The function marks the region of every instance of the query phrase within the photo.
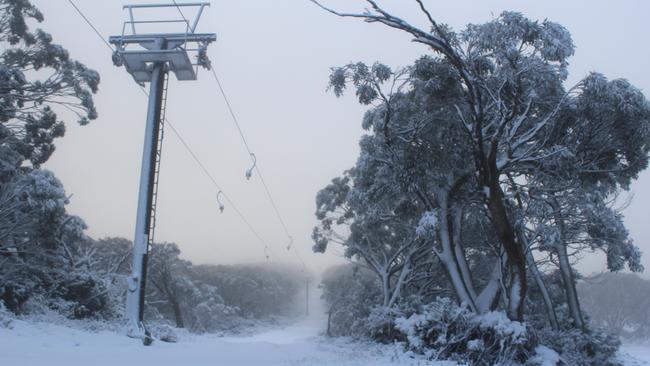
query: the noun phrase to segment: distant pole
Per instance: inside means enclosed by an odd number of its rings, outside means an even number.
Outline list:
[[[305,315],[308,316],[309,316],[309,280],[307,277],[305,282],[306,286],[306,300]]]

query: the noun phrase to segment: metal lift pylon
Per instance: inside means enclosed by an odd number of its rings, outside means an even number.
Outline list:
[[[128,10],[129,20],[124,22],[121,36],[111,36],[108,41],[116,47],[112,62],[117,66],[124,66],[140,86],[149,81],[150,86],[138,197],[138,204],[133,249],[132,272],[128,279],[128,286],[126,310],[128,321],[127,336],[142,339],[145,345],[151,344],[153,338],[143,323],[148,254],[154,238],[156,203],[162,144],[168,75],[169,71],[173,72],[178,80],[196,80],[198,67],[211,68],[206,52],[208,45],[217,40],[214,33],[194,33],[204,9],[209,3],[195,2],[188,3],[125,5],[124,9]],[[158,11],[171,10],[183,19],[139,20],[134,19],[134,12],[149,9]],[[152,33],[138,32],[139,27],[175,24],[182,24],[185,32],[169,33]],[[196,14],[191,23],[180,9],[195,10]],[[194,53],[197,62],[192,63],[189,53]]]

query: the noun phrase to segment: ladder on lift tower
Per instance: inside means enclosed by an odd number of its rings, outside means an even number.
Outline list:
[[[156,222],[157,201],[158,193],[160,170],[164,135],[164,131],[166,116],[166,110],[168,87],[169,77],[169,73],[165,71],[164,75],[162,97],[160,118],[155,155],[152,192],[150,216],[149,233],[147,248],[147,252],[150,252],[154,241]]]

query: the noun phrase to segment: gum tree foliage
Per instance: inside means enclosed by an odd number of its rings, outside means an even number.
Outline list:
[[[1,0],[0,5],[0,40],[5,46],[0,54],[0,135],[0,178],[5,179],[15,171],[26,161],[36,168],[46,161],[54,151],[54,139],[61,137],[65,134],[65,124],[57,115],[56,111],[64,108],[75,113],[80,124],[84,125],[98,116],[91,95],[98,90],[99,76],[97,72],[70,58],[67,50],[61,46],[54,43],[50,34],[40,29],[31,32],[27,24],[32,21],[41,22],[44,16],[27,0]]]
[[[611,207],[612,197],[629,185],[647,165],[650,146],[650,106],[641,92],[623,79],[610,81],[595,72],[570,89],[564,89],[569,58],[575,50],[568,31],[557,23],[532,21],[517,13],[507,11],[488,23],[469,25],[459,33],[436,21],[420,0],[414,1],[431,27],[425,31],[384,10],[375,1],[367,0],[368,9],[361,13],[341,13],[312,1],[333,14],[382,24],[411,34],[413,41],[426,45],[433,52],[406,69],[395,71],[383,65],[352,64],[333,69],[329,84],[338,97],[351,85],[361,104],[373,106],[364,117],[363,126],[368,132],[361,140],[361,154],[351,176],[336,179],[317,197],[317,216],[321,222],[315,233],[317,251],[336,239],[348,247],[354,243],[352,229],[346,237],[328,230],[332,224],[354,225],[356,216],[340,214],[333,220],[322,213],[351,207],[358,182],[375,177],[373,191],[390,192],[394,205],[407,198],[420,214],[419,225],[411,225],[418,236],[427,241],[446,271],[458,300],[477,313],[500,306],[512,320],[523,320],[529,272],[542,293],[546,293],[537,261],[558,267],[574,326],[584,327],[570,257],[585,250],[603,250],[607,255],[608,268],[615,271],[627,266],[632,270],[641,270],[638,251],[629,238],[620,214]],[[491,259],[473,267],[467,258],[479,252]],[[464,234],[476,230],[471,225],[481,225],[485,238]],[[549,296],[543,296],[550,318],[555,306]],[[374,200],[366,200],[365,212],[378,212]],[[477,272],[492,273],[478,285],[475,276]],[[386,173],[373,177],[372,168]],[[413,219],[409,216],[403,219],[404,225]]]
[[[75,248],[82,238],[85,225],[78,217],[68,215],[65,209],[68,199],[60,181],[50,172],[39,168],[54,152],[54,139],[64,136],[65,124],[56,113],[63,110],[72,111],[82,126],[97,117],[92,96],[98,89],[99,75],[79,62],[72,60],[66,50],[52,41],[52,37],[42,29],[31,30],[27,24],[42,21],[44,16],[27,0],[0,0],[0,41],[3,46],[0,56],[0,253],[0,284],[0,296],[11,311],[19,311],[29,298],[37,295],[46,298],[59,299],[58,305],[51,303],[53,308],[67,302],[74,316],[81,317],[89,315],[103,305],[96,302],[102,297],[95,292],[100,291],[94,278],[80,269],[73,255]]]
[[[360,258],[377,277],[381,284],[382,306],[391,306],[396,302],[413,266],[413,259],[424,254],[423,241],[417,238],[416,233],[412,229],[418,219],[416,207],[401,193],[399,187],[390,187],[382,184],[392,172],[380,164],[373,164],[370,159],[368,164],[358,164],[356,169],[346,172],[344,176],[333,180],[332,184],[320,192],[317,198],[317,216],[321,221],[321,225],[314,230],[313,236],[317,243],[314,250],[324,252],[329,241],[336,241],[346,247],[345,256],[349,258]],[[337,230],[349,230],[349,235],[345,238]],[[371,143],[370,138],[366,142]]]
[[[408,238],[418,245],[409,245],[415,252],[408,259],[404,281],[394,280],[399,284],[404,282],[414,284],[415,280],[428,281],[426,274],[432,264],[442,264],[450,281],[456,297],[475,311],[485,312],[492,307],[498,294],[501,264],[501,255],[496,245],[498,241],[477,204],[479,197],[467,189],[469,174],[460,148],[467,145],[467,135],[455,128],[454,119],[456,112],[445,107],[461,96],[458,89],[450,88],[450,69],[430,57],[424,57],[408,69],[394,73],[390,68],[378,63],[370,67],[363,64],[353,64],[334,70],[330,81],[335,93],[340,95],[347,80],[355,84],[360,102],[369,102],[376,98],[385,98],[384,104],[380,104],[365,115],[363,127],[370,132],[361,139],[361,153],[356,166],[343,177],[334,179],[317,197],[317,216],[322,222],[315,230],[316,250],[323,250],[327,243],[343,237],[332,228],[350,221],[350,235],[339,241],[347,248],[347,254],[361,252],[360,257],[372,267],[372,256],[391,258],[375,248],[387,249],[377,240],[376,233],[387,227],[375,224],[382,220],[402,229],[391,238],[395,248],[410,247],[402,244]],[[382,90],[382,84],[401,85],[396,92]],[[487,259],[492,267],[485,271],[475,265]],[[409,268],[426,268],[425,273],[408,273]],[[366,244],[356,238],[368,237]],[[360,243],[366,245],[364,250],[357,249]],[[370,225],[358,225],[362,221],[368,221]],[[390,119],[385,118],[390,105]],[[475,238],[470,242],[463,238]]]
[[[555,149],[561,149],[558,158],[540,160],[535,176],[529,175],[527,184],[519,184],[517,195],[519,200],[528,201],[526,206],[529,219],[522,220],[528,228],[537,228],[539,232],[532,231],[539,248],[552,260],[557,262],[565,285],[567,301],[575,324],[581,328],[585,325],[580,307],[572,269],[569,261],[571,252],[580,252],[584,250],[602,251],[606,254],[608,270],[617,271],[627,266],[631,271],[641,271],[640,254],[629,237],[620,213],[613,207],[614,198],[622,190],[628,189],[631,181],[636,178],[639,172],[647,167],[649,110],[647,101],[641,92],[624,80],[609,81],[600,74],[592,73],[577,86],[579,94],[572,98],[560,112],[560,117],[549,133],[549,140],[556,141]]]
[[[89,306],[82,302],[94,295],[96,283],[74,256],[75,247],[84,239],[85,224],[79,217],[67,215],[65,207],[68,201],[61,183],[50,171],[35,169],[24,174],[18,175],[0,188],[0,195],[11,197],[9,206],[3,206],[4,217],[8,222],[8,230],[3,230],[3,256],[0,260],[0,297],[10,311],[18,312],[26,301],[35,295],[72,301],[79,300],[79,309],[74,310],[75,316],[82,317],[86,315],[84,308]],[[94,310],[98,310],[102,305],[93,305]]]

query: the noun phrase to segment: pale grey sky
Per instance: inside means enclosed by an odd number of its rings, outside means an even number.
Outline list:
[[[199,31],[217,33],[218,41],[209,48],[210,58],[225,87],[258,162],[299,249],[308,264],[318,268],[337,260],[340,249],[326,255],[311,254],[310,232],[314,225],[315,193],[356,161],[363,107],[357,105],[353,97],[338,99],[325,91],[330,67],[354,61],[381,61],[392,66],[405,66],[429,50],[410,42],[407,36],[379,25],[338,18],[320,10],[306,0],[214,0],[199,24]],[[102,80],[96,100],[100,118],[84,128],[69,124],[66,136],[57,142],[57,150],[47,165],[63,181],[68,192],[74,194],[68,210],[86,219],[92,237],[124,236],[132,239],[146,105],[146,99],[125,69],[113,67],[110,52],[65,0],[32,0],[46,15],[42,26],[77,59],[100,72]],[[578,48],[572,60],[570,82],[575,82],[591,71],[599,71],[611,78],[626,78],[649,95],[650,24],[650,2],[640,0],[612,1],[504,1],[425,1],[436,19],[458,29],[470,22],[485,22],[505,10],[519,10],[530,18],[555,20],[569,29]],[[180,82],[171,77],[167,115],[213,175],[272,248],[272,260],[295,261],[295,256],[284,249],[288,243],[256,176],[246,182],[244,172],[251,164],[211,75],[201,71],[198,81]],[[156,239],[179,243],[184,257],[198,263],[226,263],[264,260],[263,248],[229,207],[220,215],[215,199],[217,191],[169,130],[164,145]],[[650,269],[649,219],[646,211],[650,203],[650,173],[645,172],[633,186],[634,199],[626,212],[626,222],[638,246],[649,255],[642,261]],[[74,0],[105,36],[120,34],[125,15],[122,4],[153,1]],[[415,23],[426,25],[414,2],[405,0],[381,0],[389,9]],[[326,4],[351,10],[364,8],[361,0],[322,0]],[[585,271],[600,270],[605,266],[601,259],[589,258],[582,267]]]

